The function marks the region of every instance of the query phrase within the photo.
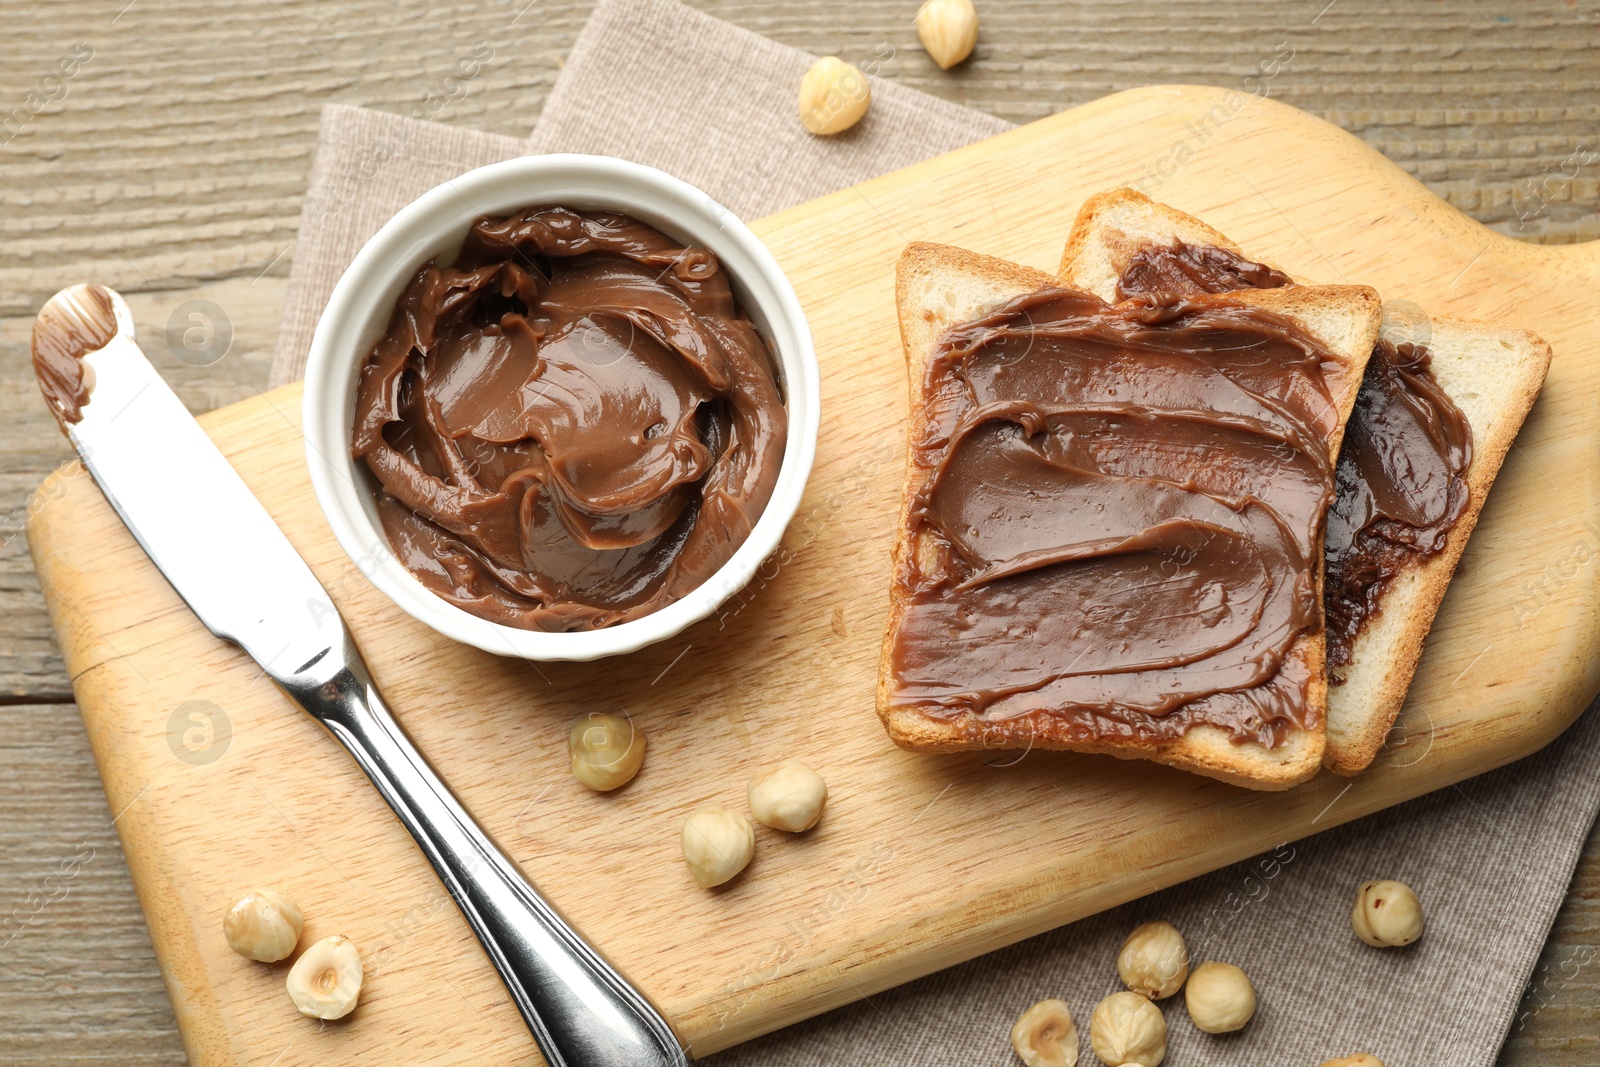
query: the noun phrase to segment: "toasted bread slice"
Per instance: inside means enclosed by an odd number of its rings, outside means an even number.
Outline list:
[[[1543,382],[1552,355],[1548,344],[1529,332],[1489,324],[1449,319],[1424,319],[1387,305],[1381,334],[1391,341],[1424,343],[1431,350],[1434,378],[1468,419],[1473,431],[1473,458],[1465,476],[1471,496],[1441,552],[1399,573],[1383,594],[1379,612],[1368,620],[1355,640],[1343,683],[1330,688],[1326,766],[1337,773],[1350,776],[1366,768],[1378,754],[1402,707],[1427,634],[1493,480]],[[1139,250],[1156,245],[1212,245],[1271,266],[1197,219],[1126,188],[1093,196],[1080,211],[1061,262],[1060,282],[1114,300],[1122,272]]]
[[[1042,729],[1016,725],[892,704],[892,648],[906,603],[893,595],[880,666],[877,706],[889,735],[901,747],[925,752],[982,748],[1022,748],[1067,749],[1149,759],[1255,789],[1285,789],[1317,774],[1325,743],[1326,679],[1321,631],[1298,638],[1287,655],[1311,676],[1308,698],[1316,728],[1292,731],[1284,743],[1272,749],[1253,742],[1235,743],[1226,731],[1210,725],[1192,728],[1176,741],[1070,741],[1063,733],[1053,734],[1045,717]],[[1044,273],[960,249],[930,244],[911,244],[902,255],[897,270],[896,297],[908,370],[913,434],[924,421],[922,385],[927,361],[940,335],[952,325],[970,321],[1010,299],[1060,282]],[[1380,325],[1377,293],[1363,287],[1342,286],[1242,293],[1232,299],[1282,314],[1295,320],[1347,363],[1331,391],[1339,409],[1341,429],[1353,406],[1361,377]],[[913,551],[910,508],[917,489],[917,471],[908,458],[896,554],[896,568],[905,564]]]
[[[1437,382],[1462,412],[1473,431],[1473,456],[1465,474],[1470,499],[1439,553],[1399,572],[1382,595],[1379,612],[1369,617],[1355,638],[1342,684],[1330,687],[1326,767],[1338,774],[1351,776],[1368,767],[1380,752],[1401,709],[1431,626],[1494,480],[1542,386],[1552,355],[1549,344],[1527,331],[1485,323],[1441,318],[1420,321],[1386,304],[1383,335],[1391,341],[1424,343],[1432,354],[1431,368]]]

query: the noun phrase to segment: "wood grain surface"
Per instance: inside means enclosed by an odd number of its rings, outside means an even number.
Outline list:
[[[396,610],[337,547],[308,490],[295,385],[208,415],[213,437],[335,597],[393,710],[466,804],[562,910],[661,1008],[696,1056],[710,1052],[1517,758],[1563,730],[1600,687],[1600,574],[1584,571],[1551,584],[1534,611],[1506,599],[1600,529],[1600,343],[1591,330],[1590,295],[1600,284],[1600,246],[1540,248],[1494,234],[1451,210],[1362,142],[1295,109],[1227,91],[1152,87],[1116,95],[751,224],[792,280],[811,324],[822,369],[824,415],[814,475],[780,555],[714,617],[647,651],[594,665],[511,662],[451,643]],[[893,749],[871,712],[903,453],[905,373],[893,300],[894,264],[907,240],[939,240],[1037,267],[1054,265],[1079,203],[1092,192],[1132,180],[1166,149],[1207,129],[1205,144],[1162,180],[1162,192],[1303,279],[1362,279],[1440,314],[1472,313],[1540,331],[1557,353],[1545,389],[1487,506],[1434,628],[1402,722],[1429,739],[1426,760],[1384,762],[1350,783],[1327,776],[1283,795],[1252,793],[1147,764],[1040,752],[999,780],[982,752],[930,758]],[[361,943],[373,963],[360,1018],[317,1046],[329,1060],[527,1057],[532,1043],[407,837],[349,761],[261,679],[257,666],[206,633],[150,565],[94,486],[74,464],[45,482],[28,531],[87,729],[191,1054],[199,1064],[300,1062],[276,977],[224,951],[214,911],[240,885],[275,883],[315,916]],[[714,894],[694,891],[676,860],[676,827],[693,806],[739,794],[753,768],[795,754],[820,768],[835,798],[824,826],[797,842],[764,833],[757,872]],[[638,782],[616,798],[596,797],[565,778],[563,737],[577,714],[620,706],[651,738],[651,761]],[[191,754],[178,742],[193,722],[232,727]],[[441,982],[475,1010],[437,999]],[[828,912],[797,933],[794,915]]]
[[[20,534],[27,495],[68,452],[34,394],[25,358],[32,313],[55,288],[93,274],[128,293],[144,337],[159,336],[173,310],[187,299],[209,299],[224,309],[235,334],[227,359],[201,370],[151,351],[195,411],[256,394],[265,381],[319,107],[330,100],[407,112],[516,4],[359,0],[221,5],[173,0],[62,0],[29,8],[8,4],[0,49],[0,106],[39,108],[0,137],[0,230],[8,254],[0,265],[0,450],[0,628],[0,720],[0,913],[12,917],[0,955],[0,1048],[8,1061],[182,1063],[182,1053],[98,782]],[[1135,4],[1110,0],[987,2],[976,62],[943,74],[915,46],[909,1],[728,0],[698,5],[756,31],[809,50],[864,58],[882,41],[897,49],[884,75],[1021,122],[1146,82],[1185,81],[1240,87],[1286,41],[1296,57],[1268,86],[1270,94],[1350,128],[1465,212],[1515,237],[1556,243],[1600,236],[1600,188],[1590,156],[1600,115],[1600,7],[1586,0],[1493,5],[1463,0],[1396,5],[1369,0],[1299,3]],[[1591,967],[1569,975],[1574,956],[1593,952],[1600,929],[1600,865],[1593,840],[1502,1063],[1563,1065],[1593,1062],[1600,1025],[1600,989]],[[518,19],[503,51],[517,62],[490,65],[438,120],[515,135],[528,131],[588,5],[551,0]],[[44,81],[79,40],[95,53],[65,84]],[[95,852],[65,883],[50,878],[86,845]]]

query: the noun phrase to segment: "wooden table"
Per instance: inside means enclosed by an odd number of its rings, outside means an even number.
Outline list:
[[[94,277],[127,293],[144,337],[160,337],[178,305],[199,298],[222,307],[235,335],[227,358],[200,370],[146,346],[194,411],[255,395],[265,384],[321,104],[337,101],[405,112],[430,92],[444,92],[451,65],[492,32],[497,56],[438,114],[441,121],[513,135],[528,132],[590,5],[582,0],[536,0],[507,39],[500,27],[528,0],[278,0],[230,5],[179,0],[55,0],[24,12],[8,6],[0,48],[0,366],[0,804],[0,1058],[9,1063],[181,1064],[184,1056],[72,698],[21,534],[28,493],[69,451],[37,398],[27,360],[32,313],[62,284]],[[708,11],[800,48],[863,60],[885,41],[896,50],[883,75],[1021,123],[1129,86],[1176,80],[1238,87],[1291,49],[1294,59],[1267,83],[1271,95],[1352,129],[1466,213],[1517,237],[1554,242],[1600,239],[1600,5],[1593,0],[1525,0],[1496,7],[1483,0],[1430,0],[1398,11],[1386,0],[1134,4],[1128,0],[981,0],[984,34],[975,60],[953,74],[939,71],[918,48],[911,22],[917,0],[697,0]],[[1500,1063],[1559,1066],[1593,1063],[1600,1045],[1600,839],[1592,839]]]

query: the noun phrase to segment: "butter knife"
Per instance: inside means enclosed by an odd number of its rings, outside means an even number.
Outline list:
[[[551,1067],[663,1067],[688,1064],[687,1056],[664,1018],[550,906],[481,830],[409,740],[383,703],[331,599],[279,528],[146,358],[135,339],[131,314],[120,295],[102,286],[81,285],[61,291],[41,310],[33,332],[34,366],[45,396],[90,473],[144,550],[210,632],[241,647],[287,695],[342,743],[416,841],[476,934]]]

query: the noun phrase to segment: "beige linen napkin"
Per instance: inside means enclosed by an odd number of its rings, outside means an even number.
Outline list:
[[[1369,1050],[1391,1067],[1472,1067],[1491,1064],[1510,1028],[1600,802],[1600,716],[1592,711],[1547,750],[1515,765],[939,973],[716,1056],[715,1065],[849,1065],[1014,1065],[1007,1034],[1014,1017],[1035,1000],[1056,995],[1069,1001],[1086,1040],[1092,1006],[1118,986],[1113,959],[1122,938],[1137,922],[1164,917],[1185,930],[1194,962],[1215,958],[1243,964],[1260,990],[1258,1016],[1243,1033],[1215,1038],[1194,1029],[1177,997],[1165,1003],[1172,1065],[1315,1065],[1334,1056]],[[578,151],[612,154],[656,166],[703,188],[742,217],[754,218],[998,132],[1008,124],[892,83],[875,81],[872,113],[851,133],[825,141],[803,135],[792,116],[794,88],[811,57],[666,0],[602,0],[573,49],[530,141],[480,134],[348,107],[326,109],[306,200],[274,369],[277,384],[300,376],[316,319],[340,274],[364,241],[399,208],[430,187],[471,167],[529,152]],[[1429,929],[1421,942],[1403,951],[1376,951],[1357,942],[1348,913],[1357,883],[1368,877],[1396,877],[1417,887],[1425,903]],[[1581,946],[1549,968],[1540,985],[1565,981],[1593,961]]]

